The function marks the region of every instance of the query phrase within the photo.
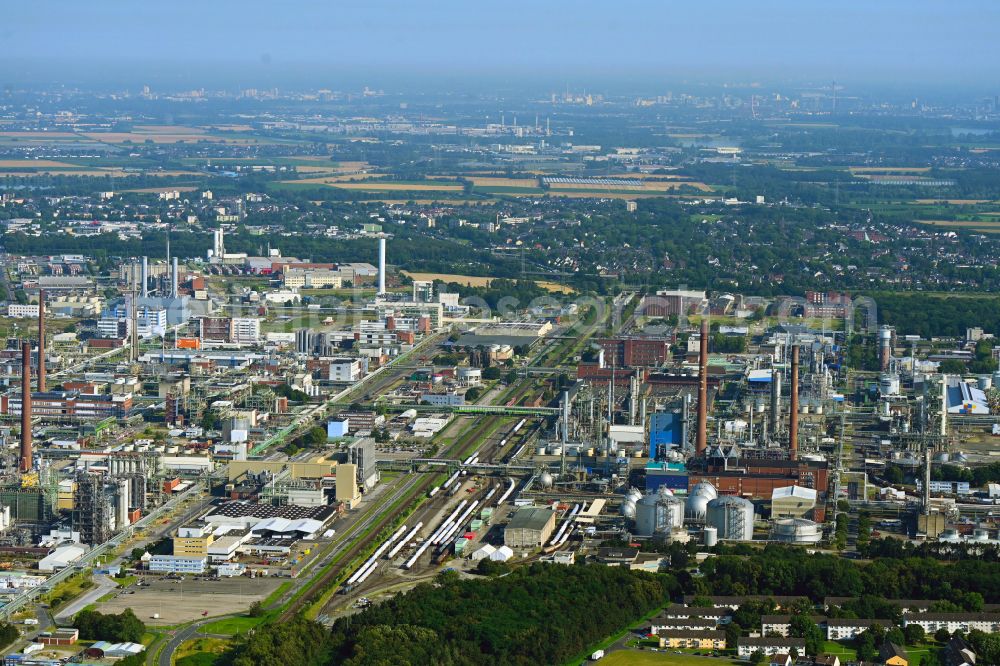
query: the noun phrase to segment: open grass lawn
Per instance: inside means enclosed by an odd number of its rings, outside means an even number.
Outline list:
[[[649,650],[625,650],[612,653],[603,658],[599,663],[605,666],[626,666],[661,665],[670,664],[678,666],[731,666],[742,663],[729,658],[716,658],[702,657],[685,654],[676,654],[670,651],[663,651],[653,652]]]
[[[175,663],[179,666],[211,666],[226,649],[229,642],[222,639],[205,637],[196,639],[183,643],[178,650]]]
[[[253,618],[246,616],[242,616],[224,619],[203,625],[201,632],[211,634],[229,635],[233,636],[245,633],[268,619],[266,613],[265,616]]]

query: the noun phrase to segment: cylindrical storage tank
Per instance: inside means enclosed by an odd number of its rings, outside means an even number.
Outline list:
[[[971,538],[972,541],[981,542],[985,542],[989,540],[989,532],[985,529],[979,528],[975,529]]]
[[[585,455],[588,457],[593,457],[595,452],[594,447],[590,447],[585,450]]]
[[[671,528],[680,528],[684,526],[685,503],[678,498],[671,496],[665,496],[661,495],[660,500],[661,504],[665,507],[667,522]]]
[[[815,407],[815,413],[818,415],[822,415],[824,412],[824,408],[822,404],[817,404]]]
[[[934,462],[939,463],[945,463],[949,462],[950,458],[948,453],[943,451],[938,453],[934,456]]]
[[[898,374],[890,373],[884,373],[880,375],[879,386],[879,390],[882,395],[898,395],[900,392],[900,379]]]
[[[803,414],[808,414],[810,410],[809,405],[807,404],[802,404],[800,407],[800,413]]]
[[[546,447],[544,446],[538,446],[536,450],[536,454],[539,455],[545,455],[546,453]]]
[[[958,531],[954,528],[946,528],[939,536],[939,541],[952,542],[956,542],[960,540],[960,536]]]
[[[793,518],[777,520],[774,525],[773,538],[778,541],[800,544],[818,543],[822,538],[822,528],[812,520]]]
[[[642,497],[636,505],[636,514],[635,518],[636,530],[636,534],[640,536],[652,536],[654,532],[666,526],[667,524],[666,509],[657,494],[653,493]]]
[[[639,458],[643,457],[644,452],[642,448],[637,448],[632,452],[632,456],[635,458]]]
[[[752,541],[755,512],[753,505],[748,500],[733,496],[722,496],[708,502],[706,510],[706,524],[717,528],[720,539],[728,540],[747,541]]]
[[[716,528],[710,526],[706,526],[703,533],[704,539],[704,545],[707,547],[712,547],[717,545],[718,539],[718,532]]]
[[[983,391],[989,390],[993,385],[993,377],[990,375],[981,375],[977,377],[977,384],[979,389]]]
[[[1000,371],[995,371],[992,376],[993,380],[993,385],[1000,386]]]

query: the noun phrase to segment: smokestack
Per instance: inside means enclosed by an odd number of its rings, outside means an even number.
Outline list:
[[[776,437],[779,430],[780,420],[780,405],[781,383],[781,375],[779,370],[772,369],[769,423],[769,430],[772,437]]]
[[[880,371],[885,372],[890,369],[891,353],[891,341],[892,331],[887,327],[882,327],[879,332],[880,354]]]
[[[707,448],[707,382],[709,326],[707,316],[701,320],[700,337],[699,376],[699,387],[697,421],[696,455],[704,455]]]
[[[149,276],[148,267],[148,256],[142,256],[140,280],[141,280],[141,295],[144,299],[148,297],[148,280]]]
[[[948,401],[947,397],[948,391],[949,375],[942,375],[941,382],[941,408],[940,431],[940,437],[947,437],[948,413]]]
[[[378,294],[382,294],[386,293],[386,238],[379,238],[378,276]]]
[[[45,344],[45,303],[46,295],[44,290],[39,290],[39,297],[38,338],[39,336],[38,351],[38,379],[37,384],[39,392],[46,392],[46,370],[45,361],[46,357]]]
[[[178,259],[175,255],[172,259],[171,290],[171,297],[176,299],[178,296],[178,286],[179,276]]]
[[[798,398],[799,380],[799,345],[792,345],[790,401],[789,438],[790,450],[789,455],[791,460],[797,460],[798,439],[799,397]]]
[[[20,469],[22,473],[30,471],[32,467],[32,436],[31,425],[32,421],[31,406],[31,382],[30,371],[31,343],[26,341],[22,343],[22,387]]]
[[[924,494],[924,508],[925,514],[929,515],[931,506],[930,495],[931,471],[931,464],[932,460],[931,455],[931,447],[928,446],[925,452],[925,465]]]

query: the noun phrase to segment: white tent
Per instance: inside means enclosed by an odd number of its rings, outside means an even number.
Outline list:
[[[490,560],[504,562],[512,558],[514,554],[513,550],[507,546],[502,546],[497,549],[493,553],[489,555]]]
[[[486,544],[471,554],[471,560],[477,561],[491,557],[497,550],[496,548],[488,544]]]

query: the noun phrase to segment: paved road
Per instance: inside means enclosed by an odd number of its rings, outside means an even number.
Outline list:
[[[223,618],[214,617],[198,621],[183,628],[175,632],[171,637],[160,654],[158,661],[154,661],[154,655],[153,651],[148,651],[147,656],[147,664],[150,666],[171,666],[172,658],[177,649],[185,642],[194,638],[201,626]]]
[[[118,587],[119,584],[106,575],[94,575],[94,581],[98,584],[65,606],[55,615],[55,619],[58,624],[69,624],[75,614],[81,611],[86,606],[97,601],[101,597],[109,593]]]

